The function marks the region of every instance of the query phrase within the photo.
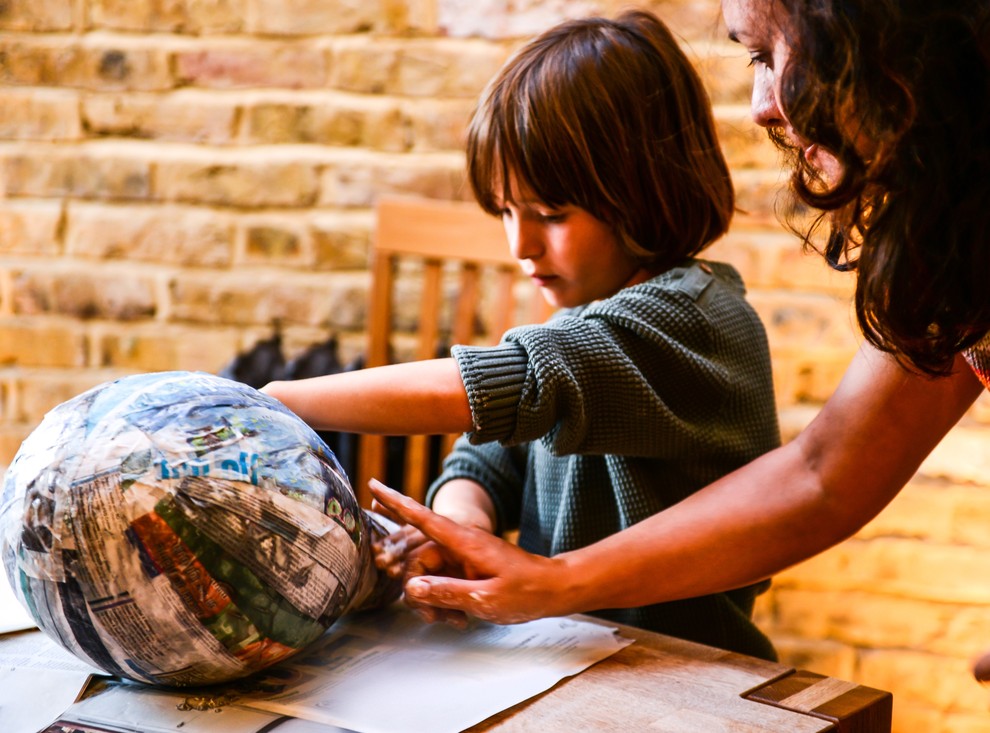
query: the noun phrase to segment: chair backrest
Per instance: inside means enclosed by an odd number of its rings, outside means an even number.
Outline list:
[[[510,326],[543,321],[552,312],[537,289],[521,276],[518,265],[509,252],[502,224],[472,203],[410,198],[384,198],[378,202],[373,254],[366,365],[370,367],[412,359],[427,359],[448,355],[451,343],[494,344]],[[402,490],[420,501],[436,467],[436,452],[444,456],[457,436],[444,436],[437,441],[426,436],[410,436],[405,442]],[[386,480],[387,442],[383,436],[361,435],[359,444],[357,480],[354,487],[363,506],[369,506],[368,480],[373,477]],[[400,297],[401,289],[414,297]]]

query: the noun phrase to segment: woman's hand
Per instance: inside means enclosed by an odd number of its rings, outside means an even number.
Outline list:
[[[373,544],[375,565],[390,578],[402,580],[404,585],[411,577],[421,574],[424,564],[437,567],[439,572],[461,578],[463,571],[458,565],[444,566],[442,559],[442,550],[412,525],[403,524],[397,530]],[[467,618],[463,612],[447,609],[441,609],[421,604],[405,595],[404,602],[426,623],[442,622],[457,628],[466,628]],[[402,523],[375,500],[372,507],[373,511],[389,515],[395,521]],[[423,557],[436,558],[424,561]]]
[[[483,530],[463,526],[434,512],[376,481],[372,481],[370,487],[372,495],[393,517],[416,528],[432,541],[421,546],[409,562],[405,592],[408,601],[419,606],[458,612],[500,624],[517,623],[548,616],[565,615],[579,609],[568,608],[566,600],[566,563],[559,558],[547,558],[531,554]]]

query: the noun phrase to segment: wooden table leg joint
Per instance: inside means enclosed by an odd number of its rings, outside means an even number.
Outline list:
[[[795,670],[746,692],[741,696],[746,699],[822,718],[833,723],[835,733],[888,733],[891,729],[892,707],[892,693],[840,680],[803,670]]]

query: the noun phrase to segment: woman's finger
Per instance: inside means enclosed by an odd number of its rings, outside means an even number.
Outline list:
[[[444,547],[449,556],[464,564],[485,570],[477,561],[491,543],[502,542],[490,534],[477,529],[465,527],[453,521],[439,515],[415,501],[387,487],[375,480],[371,480],[368,485],[375,498],[402,521],[417,528],[426,536]]]
[[[386,507],[376,500],[372,500],[371,511],[397,524],[402,524],[402,521]]]

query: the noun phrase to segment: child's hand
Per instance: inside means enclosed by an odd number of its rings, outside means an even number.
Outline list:
[[[403,576],[406,572],[409,554],[428,540],[419,530],[412,526],[403,524],[399,528],[377,542],[373,544],[375,566],[386,573],[389,577],[396,578]],[[372,511],[379,511],[375,504]]]

